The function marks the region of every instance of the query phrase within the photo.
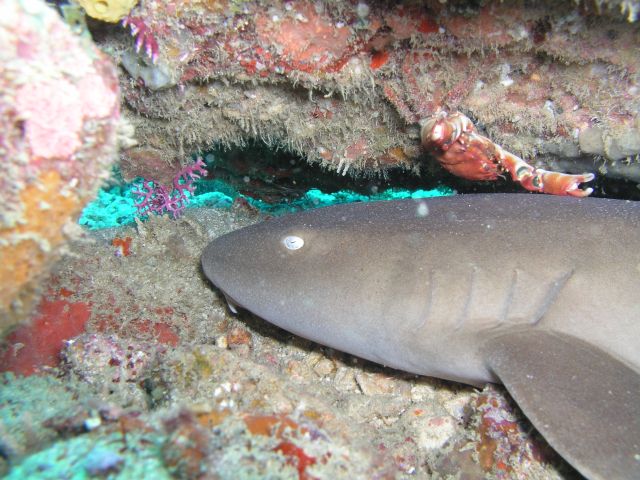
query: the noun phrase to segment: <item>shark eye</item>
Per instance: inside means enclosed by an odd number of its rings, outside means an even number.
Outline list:
[[[304,240],[300,237],[292,235],[288,236],[283,239],[283,243],[287,249],[292,250],[297,250],[303,247],[304,245]]]

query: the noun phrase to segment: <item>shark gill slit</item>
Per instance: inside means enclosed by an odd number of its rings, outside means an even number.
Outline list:
[[[497,327],[503,324],[507,321],[509,312],[515,293],[519,276],[519,271],[515,267],[512,273],[511,281],[508,287],[507,292],[503,306],[500,315],[498,316]]]
[[[575,272],[575,268],[572,268],[560,275],[556,280],[551,283],[547,292],[534,315],[532,316],[530,324],[535,326],[539,323],[558,297],[561,291],[566,285]]]
[[[472,304],[477,282],[478,267],[472,264],[470,278],[468,284],[468,290],[462,310],[456,322],[454,329],[457,330],[461,328],[468,319]]]
[[[426,297],[426,306],[424,314],[415,326],[415,330],[418,330],[424,327],[428,322],[431,313],[434,295],[435,285],[435,273],[433,269],[429,271],[428,278],[428,286]]]

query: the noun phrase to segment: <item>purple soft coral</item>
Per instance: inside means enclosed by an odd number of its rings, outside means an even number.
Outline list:
[[[174,176],[173,183],[173,187],[170,191],[165,185],[155,183],[144,178],[142,184],[135,190],[131,192],[139,198],[135,205],[140,215],[148,215],[152,213],[160,216],[166,212],[171,214],[174,219],[179,217],[183,212],[189,200],[195,189],[193,182],[202,176],[207,172],[205,163],[199,156],[194,163],[183,168]]]
[[[138,17],[134,17],[129,15],[122,20],[122,25],[125,27],[130,27],[132,35],[136,39],[135,46],[138,53],[144,46],[144,51],[154,64],[157,62],[159,55],[159,47],[154,35],[151,30],[142,18]]]

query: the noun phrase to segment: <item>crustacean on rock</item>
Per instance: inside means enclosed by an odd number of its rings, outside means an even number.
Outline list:
[[[527,190],[551,194],[584,197],[592,194],[593,188],[580,189],[579,185],[584,182],[589,182],[595,178],[592,173],[574,175],[550,171],[534,167],[519,157],[507,151],[486,137],[478,133],[470,119],[460,112],[449,114],[442,111],[421,122],[421,137],[423,146],[436,158],[445,169],[457,176],[470,180],[480,181],[497,179],[502,173],[508,172],[514,181],[519,183]]]

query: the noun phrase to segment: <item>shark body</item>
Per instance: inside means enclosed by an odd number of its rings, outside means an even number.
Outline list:
[[[234,303],[293,333],[331,347],[408,372],[458,381],[478,386],[488,382],[502,382],[530,420],[556,450],[586,477],[593,479],[640,478],[640,238],[640,203],[590,198],[581,199],[525,194],[495,194],[340,205],[277,218],[224,235],[209,244],[202,257],[203,270],[209,279]]]

